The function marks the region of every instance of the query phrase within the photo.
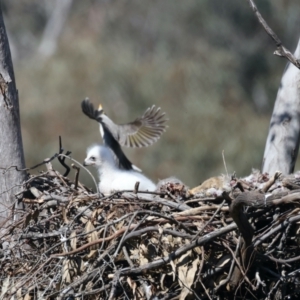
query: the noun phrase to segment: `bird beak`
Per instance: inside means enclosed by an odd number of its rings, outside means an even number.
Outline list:
[[[102,105],[100,104],[99,103],[98,110],[98,111],[102,111],[103,109]]]
[[[83,165],[83,166],[87,166],[86,162],[84,160]]]

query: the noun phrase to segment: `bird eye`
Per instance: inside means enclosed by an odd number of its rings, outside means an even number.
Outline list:
[[[92,157],[91,155],[90,160],[95,161],[96,159],[93,155]]]

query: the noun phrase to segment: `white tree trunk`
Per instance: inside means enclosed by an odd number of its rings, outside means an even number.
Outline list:
[[[70,11],[72,3],[72,0],[56,0],[53,11],[47,22],[43,35],[42,40],[38,49],[38,53],[40,57],[45,58],[49,57],[55,53],[57,47],[58,39],[62,32]]]
[[[7,209],[13,205],[16,201],[15,194],[20,191],[20,185],[24,180],[27,173],[23,171],[19,172],[13,167],[8,170],[4,170],[12,166],[16,166],[19,168],[25,168],[25,164],[20,125],[20,121],[18,97],[18,93],[16,87],[12,62],[6,31],[3,19],[1,5],[0,7],[0,169],[0,227],[6,219],[11,211]]]
[[[269,131],[266,143],[262,167],[262,172],[266,172],[273,175],[277,170],[282,172],[284,174],[289,174],[294,172],[295,165],[299,148],[300,126],[300,70],[290,63],[289,62],[282,77],[281,83],[278,92],[270,124]],[[300,57],[300,38],[294,55],[298,60]]]

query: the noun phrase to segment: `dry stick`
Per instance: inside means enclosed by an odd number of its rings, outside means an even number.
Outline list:
[[[200,202],[208,202],[206,201],[210,202],[218,200],[216,201],[220,200],[215,197],[208,197],[206,198],[196,198],[196,199],[194,198],[190,200],[185,201],[186,204],[191,203],[198,202],[202,201]]]
[[[282,278],[280,278],[270,291],[268,294],[268,297],[265,299],[271,299],[271,297],[270,297],[273,292],[278,286],[283,281]],[[277,299],[277,297],[274,298]]]
[[[287,178],[284,178],[282,181],[282,186],[288,188],[290,190],[296,190],[300,188],[300,186],[297,184],[293,182]]]
[[[130,220],[125,232],[124,233],[113,256],[113,259],[114,257],[115,259],[118,254],[120,248],[123,243],[124,239],[126,236],[133,221],[137,214],[137,211],[132,217]],[[137,228],[139,224],[141,224],[142,221],[140,221],[138,225],[135,225],[135,228]]]
[[[275,227],[271,230],[269,231],[264,235],[258,238],[254,239],[253,243],[254,247],[256,247],[260,245],[260,244],[271,236],[275,233],[281,230],[286,227],[290,224],[292,224],[296,222],[300,221],[300,215],[296,215],[298,216],[291,217],[285,220],[280,224]]]
[[[75,254],[87,248],[100,243],[103,242],[109,241],[119,236],[123,233],[132,230],[136,229],[139,224],[138,225],[134,224],[125,228],[123,228],[117,231],[112,235],[108,237],[99,239],[96,240],[88,243],[74,250],[69,252],[59,253],[51,255],[51,257],[61,257]],[[133,237],[137,237],[141,235],[150,231],[156,231],[160,232],[158,227],[151,226],[153,227],[147,227],[138,231],[135,231],[130,233],[126,235],[124,233],[122,240],[119,244],[118,248],[121,247],[122,243]],[[162,229],[164,233],[173,234],[176,236],[178,236],[182,237],[183,235],[175,231],[170,230],[166,229]],[[191,238],[192,238],[192,236],[184,235],[184,237]],[[54,246],[57,247],[57,245]]]
[[[194,234],[194,232],[188,228],[183,224],[180,222],[177,221],[180,220],[185,220],[188,218],[183,218],[181,219],[180,217],[176,218],[177,217],[163,215],[163,214],[148,210],[144,210],[137,213],[146,213],[151,216],[156,216],[161,218],[162,219],[150,220],[146,220],[149,222],[162,223],[167,221],[165,220],[167,220],[172,223],[175,223],[178,227],[183,229],[187,232],[191,234]]]
[[[226,279],[221,281],[217,287],[215,287],[214,291],[217,292],[220,288],[221,287],[229,282],[232,275],[232,273],[234,269],[235,264],[235,260],[232,260],[232,262],[227,276]],[[236,249],[234,254],[236,258],[237,256],[240,248],[241,238],[240,236],[236,245]]]
[[[81,211],[75,216],[74,217],[70,224],[68,225],[71,227],[77,218],[78,218],[86,212],[84,211],[86,211],[91,208],[91,207],[95,205],[95,204],[93,201],[91,204],[87,206],[84,210]],[[109,197],[103,197],[105,198],[101,198],[105,200],[105,199]],[[99,195],[97,195],[97,198],[99,198]],[[104,224],[103,226],[105,226]]]
[[[122,250],[124,254],[125,258],[127,261],[129,265],[129,266],[133,268],[134,266],[134,265],[132,261],[129,256],[128,252],[125,246],[124,247],[123,245]],[[147,299],[149,298],[148,296],[147,287],[144,280],[142,278],[138,278],[138,280],[144,291],[144,295],[145,294]]]
[[[152,211],[146,210],[142,210],[144,211],[140,211],[127,214],[116,220],[112,221],[108,224],[103,225],[99,226],[92,230],[87,233],[79,234],[78,237],[83,236],[87,234],[100,229],[104,227],[108,227],[113,225],[123,220],[136,213],[137,215],[142,214],[146,214],[161,217],[161,219],[151,220],[147,221],[150,223],[167,223],[165,222],[175,223],[178,227],[183,229],[193,235],[194,235],[194,232],[192,231],[183,224],[180,222],[178,222],[178,220],[197,219],[201,219],[201,217],[188,217],[190,216],[174,218],[162,215],[162,214]],[[49,252],[58,246],[63,243],[61,242],[48,249],[44,254],[50,253]],[[94,241],[95,242],[99,241],[99,243],[105,243],[103,242],[110,240],[104,237],[105,238]],[[28,235],[22,235],[22,237],[27,238],[31,238],[35,239],[35,236]],[[83,245],[86,246],[84,249],[90,246],[92,244],[87,244]],[[58,230],[57,235],[60,235],[60,232]],[[36,234],[37,238],[39,238],[39,234]],[[166,233],[169,230],[165,229]],[[186,237],[188,237],[187,234]]]
[[[128,234],[123,241],[124,242],[134,237],[139,237],[144,234],[151,231],[155,231],[159,232],[159,229],[160,228],[152,226],[154,227],[147,227],[143,229],[136,231],[134,231]],[[169,234],[178,237],[186,238],[188,239],[192,239],[193,237],[193,236],[182,233],[175,231],[167,229],[162,229],[162,232],[165,234]]]
[[[187,220],[202,220],[202,218],[201,217],[191,216],[178,217],[173,219],[174,218],[170,218],[168,219],[165,215],[165,219],[161,219],[151,220],[147,221],[150,223],[156,223],[163,224],[167,222],[175,223],[175,224],[189,232],[193,234],[191,235],[183,233],[179,233],[179,232],[166,229],[164,229],[164,232],[168,233],[168,232],[173,235],[175,235],[179,237],[190,238],[194,237],[194,232],[185,227],[182,223],[178,222],[178,220],[184,221]],[[45,238],[46,237],[52,237],[52,235],[36,234],[35,235],[31,234],[27,234],[29,235],[22,235],[22,238],[28,238],[37,239],[41,237]],[[117,220],[109,224],[100,226],[86,233],[80,234],[77,236],[83,236],[94,231],[98,230],[103,227],[110,226],[111,226],[120,221],[120,219]],[[56,247],[60,245],[62,243],[55,244],[52,248],[47,250],[44,254],[48,253],[51,250]],[[53,236],[59,236],[60,232],[59,231],[54,233]],[[122,219],[127,218],[130,214],[127,215],[122,217]],[[88,247],[92,244],[86,244],[87,248]],[[99,243],[103,241],[100,238]],[[103,242],[108,240],[105,239],[104,238]],[[150,213],[154,214],[154,211]],[[97,239],[95,242],[98,241]]]
[[[200,213],[207,210],[215,210],[213,209],[221,210],[226,212],[230,211],[229,210],[228,206],[220,208],[220,205],[205,205],[203,206],[202,206],[194,208],[190,208],[189,210],[184,210],[186,211],[172,213],[172,216],[177,217],[175,216],[194,215],[199,215],[199,213]]]
[[[227,175],[227,177],[229,177],[226,163],[225,157],[224,150],[222,150],[222,155],[224,167]]]
[[[282,234],[280,231],[273,239],[269,245],[268,246],[266,250],[267,250],[266,255],[267,255],[273,251],[274,249],[270,251],[268,251],[268,249],[272,249],[274,244],[275,244],[278,239]]]
[[[194,284],[195,287],[195,283],[199,281],[200,281],[200,279],[203,268],[205,260],[205,253],[204,248],[203,246],[199,247],[201,248],[201,257],[198,273],[197,278]]]
[[[82,251],[94,245],[104,242],[109,241],[117,237],[123,233],[128,228],[122,228],[112,235],[108,237],[95,240],[95,241],[87,243],[80,247],[74,250],[69,252],[59,253],[51,255],[51,257],[60,257],[72,255]],[[130,229],[133,229],[135,226],[136,225],[132,225]]]
[[[205,293],[208,297],[210,300],[212,300],[212,299],[209,294],[209,290],[208,292],[206,288],[200,279],[199,281],[200,283],[205,292]]]
[[[201,300],[199,298],[192,289],[188,287],[182,282],[181,282],[190,292],[194,293],[194,295],[197,299]],[[137,235],[135,236],[140,236],[145,232],[141,232],[144,230],[140,230],[140,232],[132,232]],[[134,267],[134,266],[132,263],[128,265],[130,265],[130,267]],[[124,248],[123,246],[123,251],[125,247],[126,252],[127,251],[125,246]],[[162,231],[165,233],[164,231],[166,230]],[[127,238],[129,236],[128,234]],[[147,229],[146,227],[145,229]]]
[[[175,203],[171,201],[160,199],[159,199],[156,197],[147,197],[147,195],[146,195],[142,197],[139,195],[138,199],[141,201],[154,202],[171,207],[176,209],[182,211],[190,210],[192,208],[184,203]],[[125,194],[124,196],[129,198],[131,197],[127,197],[129,196]],[[149,194],[149,192],[146,192],[144,193]],[[141,193],[140,191],[139,193]]]
[[[122,275],[126,275],[133,274],[138,275],[146,270],[150,270],[161,266],[168,263],[184,254],[188,251],[196,247],[201,246],[214,239],[220,236],[236,229],[237,227],[235,223],[234,223],[210,233],[200,238],[193,242],[178,249],[166,257],[157,260],[139,267],[133,268],[126,268],[121,270]],[[100,242],[104,239],[101,239],[87,244],[79,248],[67,253],[54,254],[50,257],[60,257],[69,255],[74,254]],[[123,228],[118,231],[113,235],[105,239],[106,240],[107,241],[113,239],[118,236],[127,229]],[[154,229],[158,230],[157,228]],[[131,227],[134,228],[134,226]]]
[[[212,222],[215,217],[219,212],[225,203],[225,200],[223,200],[223,201],[210,219],[210,220],[207,221],[201,229],[195,236],[193,239],[194,240],[200,235],[201,235],[205,228]]]
[[[78,188],[78,183],[80,168],[75,165],[76,164],[71,164],[72,168],[76,170],[75,177],[75,187],[74,187],[76,191]]]
[[[103,238],[103,242],[101,244],[101,248],[100,246],[99,251],[103,251],[102,250],[104,246],[104,242],[105,244],[104,239],[105,238],[108,226],[106,225],[104,228]]]
[[[14,292],[10,294],[10,298],[11,297],[21,288],[32,278],[32,276],[36,275],[44,266],[50,262],[53,258],[49,257],[35,272],[33,267],[28,273],[27,273],[24,281],[20,283],[15,286],[13,286],[14,288]],[[36,263],[36,267],[37,266],[40,264]],[[31,273],[33,274],[30,274]]]
[[[118,284],[118,283],[120,276],[120,271],[118,271],[114,274],[111,286],[111,290],[108,300],[110,300],[115,299],[116,291]]]
[[[134,229],[133,229],[131,233],[127,234],[127,233],[123,235],[123,236],[119,244],[119,248],[123,243],[123,242],[127,241],[127,240],[132,238],[133,237],[139,237],[143,234],[149,231],[158,231],[158,228],[156,227],[147,227],[143,229],[137,230],[145,220],[148,216],[147,215],[143,217],[142,220],[140,220],[138,224],[136,224]],[[166,229],[164,229],[163,232],[166,233]],[[169,231],[168,231],[169,233],[171,232]]]
[[[278,259],[275,258],[265,254],[258,254],[257,253],[258,257],[264,258],[264,259],[273,261],[277,263],[286,265],[287,267],[291,267],[291,265],[289,265],[287,261],[289,260],[294,261],[292,260],[296,261],[300,258],[298,257],[297,257],[290,259],[286,260]]]
[[[179,277],[180,276],[177,276],[178,280],[179,281],[180,281],[183,286],[188,290],[189,290],[190,293],[193,293],[194,297],[196,297],[196,299],[201,300],[193,289],[187,286]],[[199,280],[199,281],[208,297],[212,300],[207,290],[203,284],[201,280]],[[171,272],[174,273],[174,271]],[[176,274],[175,275],[176,277]]]
[[[282,174],[281,172],[277,171],[264,185],[262,189],[262,192],[266,193],[270,188]]]
[[[223,243],[223,246],[229,250],[236,264],[240,270],[243,276],[246,280],[247,282],[253,289],[254,290],[256,289],[252,284],[250,280],[248,278],[243,270],[242,266],[240,265],[239,261],[235,255],[235,254],[229,246],[225,243]]]
[[[70,288],[76,288],[76,287],[88,282],[92,280],[96,275],[99,272],[100,268],[96,268],[98,269],[94,269],[88,273],[84,273],[80,278],[75,281],[74,281],[67,286]],[[102,253],[98,259],[98,261],[102,259],[107,255],[108,255],[110,251],[114,249],[115,245],[116,244],[112,244]],[[106,285],[98,290],[103,291],[109,287],[110,287],[111,283],[107,285]],[[56,297],[59,293],[59,291],[49,295],[49,298],[54,297]],[[92,290],[91,293],[93,292]]]
[[[162,266],[168,263],[177,258],[196,247],[201,246],[209,242],[222,235],[232,231],[236,229],[237,227],[235,223],[233,223],[229,225],[218,230],[216,230],[208,234],[207,234],[193,242],[178,249],[172,253],[171,253],[167,256],[156,260],[150,263],[134,268],[125,268],[121,270],[121,275],[137,275],[142,273]]]
[[[276,51],[273,53],[278,56],[287,58],[289,61],[299,69],[300,69],[300,61],[287,49],[283,46],[281,41],[271,28],[268,25],[261,15],[256,6],[253,0],[247,0],[250,6],[261,24],[267,33],[272,39],[275,43],[277,47]]]
[[[58,157],[58,160],[61,164],[66,170],[64,174],[62,175],[65,177],[67,177],[70,171],[70,167],[65,163],[65,158]],[[64,150],[62,147],[62,140],[60,135],[59,138],[59,154],[62,154]],[[65,155],[69,156],[72,152],[71,151],[67,151]]]
[[[139,189],[140,182],[138,180],[135,184],[134,189],[133,193],[134,191],[134,194],[137,194]]]
[[[249,266],[251,256],[250,255],[253,251],[253,245],[252,240],[254,231],[247,218],[247,217],[243,211],[243,206],[251,206],[256,208],[264,206],[272,206],[277,205],[283,203],[291,203],[300,198],[300,193],[296,192],[297,193],[291,194],[278,199],[282,195],[272,195],[268,197],[264,194],[260,193],[256,191],[250,192],[245,192],[239,195],[232,203],[230,207],[230,214],[236,223],[241,233],[245,243],[242,249],[242,260],[244,267]],[[231,282],[233,286],[237,285],[241,275],[239,268],[236,268],[233,274]],[[269,235],[272,230],[265,235]],[[286,227],[287,225],[290,223],[286,223]]]
[[[78,293],[74,295],[75,300],[76,298],[80,299],[84,299],[84,296],[93,295],[93,294],[97,294],[104,291],[109,288],[111,284],[110,283],[98,289],[92,290],[88,290],[90,291],[85,290],[81,293]]]

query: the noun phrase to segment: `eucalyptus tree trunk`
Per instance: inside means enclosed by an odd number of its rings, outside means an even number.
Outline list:
[[[1,6],[0,7],[0,227],[3,228],[3,223],[7,218],[11,210],[7,208],[13,207],[13,203],[17,203],[15,194],[20,191],[20,185],[24,180],[27,174],[23,171],[18,171],[14,166],[20,169],[25,168],[25,164],[22,140],[20,124],[20,119],[18,97],[18,93],[16,87],[12,62],[9,45],[3,18]],[[17,204],[15,208],[19,207]]]
[[[269,131],[266,143],[262,167],[262,172],[266,172],[272,175],[278,170],[285,174],[289,174],[294,172],[295,165],[299,149],[300,127],[300,70],[292,64],[288,63],[282,78],[280,86],[278,91],[270,124]],[[300,38],[294,55],[298,60],[300,57]]]

